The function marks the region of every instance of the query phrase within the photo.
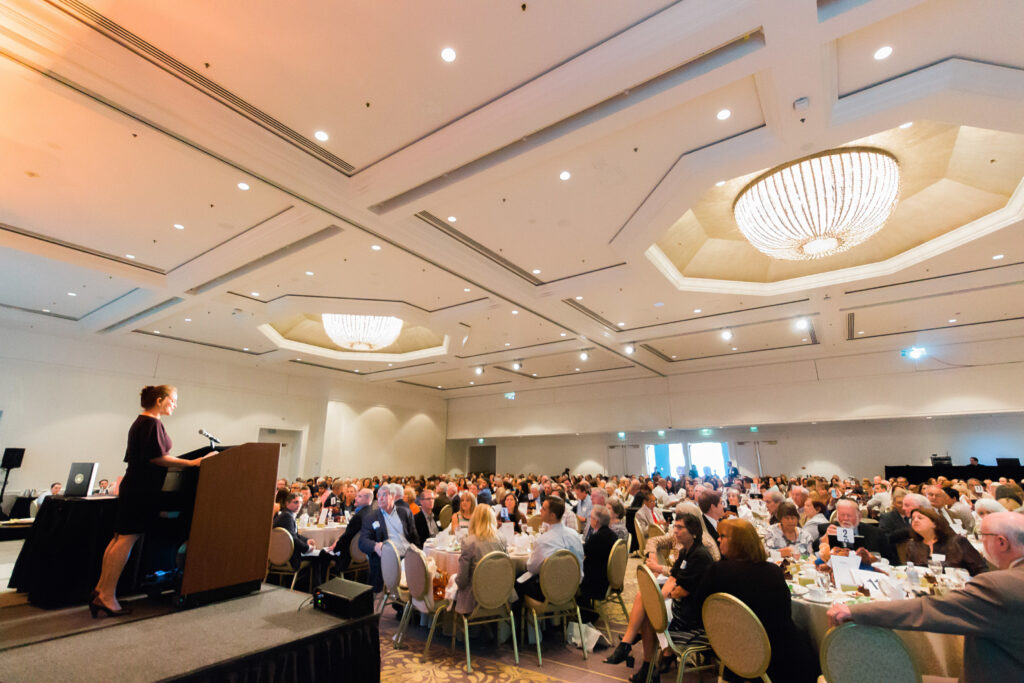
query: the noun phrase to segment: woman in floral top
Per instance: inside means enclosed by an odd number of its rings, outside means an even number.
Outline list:
[[[813,539],[809,533],[799,525],[799,514],[795,505],[788,503],[780,503],[775,514],[780,522],[769,527],[765,537],[765,545],[767,549],[780,551],[783,556],[800,556],[812,554]]]

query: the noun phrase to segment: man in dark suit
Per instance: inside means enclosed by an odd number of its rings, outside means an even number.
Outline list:
[[[370,581],[375,593],[383,590],[383,583],[380,558],[384,541],[391,541],[398,551],[399,557],[403,557],[409,546],[416,543],[418,539],[412,514],[408,508],[397,507],[391,486],[382,484],[377,493],[378,508],[364,518],[359,537],[358,546],[368,557],[370,572]]]
[[[604,598],[609,585],[607,571],[608,560],[613,546],[619,539],[609,527],[610,517],[607,507],[599,505],[593,507],[590,514],[589,525],[593,531],[583,546],[584,557],[583,568],[583,575],[580,587],[581,600],[580,607],[594,613],[590,607],[592,600]]]
[[[446,506],[451,504],[450,493],[450,488],[457,492],[457,487],[453,484],[447,484],[441,481],[436,488],[436,494],[432,509],[432,513],[435,520],[438,520],[441,510]]]
[[[420,509],[414,516],[414,520],[418,538],[416,546],[422,548],[426,539],[436,536],[439,530],[438,525],[431,511],[434,505],[434,498],[435,494],[433,490],[429,488],[425,488],[420,492],[418,502]]]
[[[295,516],[302,504],[302,495],[296,491],[287,495],[284,509],[279,512],[273,521],[273,528],[284,528],[293,539],[293,552],[289,562],[292,568],[297,570],[302,560],[303,555],[314,550],[316,545],[314,539],[308,539],[297,532]],[[323,582],[324,571],[331,558],[327,555],[307,556],[311,561],[312,582],[315,587]]]
[[[357,493],[355,499],[355,510],[350,519],[345,531],[332,547],[331,551],[334,556],[335,567],[341,572],[345,572],[351,563],[351,543],[353,538],[358,538],[362,528],[365,517],[372,512],[371,504],[373,497],[372,491],[365,487]]]
[[[910,539],[911,535],[910,518],[913,510],[921,508],[927,509],[931,507],[926,497],[920,494],[908,493],[901,498],[894,497],[892,510],[884,513],[879,517],[879,530],[895,552],[897,545]]]
[[[960,680],[970,683],[1019,680],[1024,669],[1024,650],[1020,646],[1020,635],[1024,630],[1024,516],[1009,511],[987,514],[981,521],[981,536],[986,556],[1000,569],[976,575],[963,589],[951,591],[943,596],[880,602],[853,606],[834,604],[828,613],[833,623],[853,622],[890,628],[964,635],[963,670]]]
[[[824,523],[818,525],[819,537],[814,549],[821,552],[821,559],[827,562],[831,548],[847,548],[852,549],[863,548],[870,553],[878,553],[892,562],[895,557],[885,537],[875,525],[861,524],[859,504],[851,499],[840,499],[836,505],[836,524]],[[839,527],[852,529],[854,536],[861,536],[860,540],[853,543],[839,541],[837,535]],[[870,567],[867,554],[859,553],[862,557],[862,568],[866,563]]]

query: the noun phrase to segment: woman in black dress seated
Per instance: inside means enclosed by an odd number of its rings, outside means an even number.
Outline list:
[[[771,646],[771,658],[767,673],[771,680],[798,683],[817,681],[817,658],[808,641],[796,628],[791,615],[791,595],[780,567],[768,561],[764,546],[752,524],[744,520],[731,518],[720,521],[718,528],[722,560],[709,566],[696,593],[696,598],[701,605],[709,595],[720,592],[732,595],[747,605],[762,623]],[[726,669],[726,681],[742,680]]]
[[[89,610],[95,619],[101,611],[111,616],[127,614],[131,609],[121,607],[115,594],[118,581],[135,543],[158,512],[159,493],[168,467],[198,466],[203,458],[190,461],[169,456],[172,443],[161,421],[161,416],[172,414],[177,404],[177,392],[175,386],[161,385],[144,387],[141,392],[142,411],[129,430],[125,461],[129,465],[120,485],[114,535],[104,553],[100,578],[93,592]]]

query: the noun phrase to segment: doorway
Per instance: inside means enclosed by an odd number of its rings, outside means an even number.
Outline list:
[[[487,475],[494,474],[496,469],[496,446],[490,445],[483,446],[471,446],[469,450],[469,460],[467,472],[475,474],[482,474]]]
[[[294,430],[271,428],[259,428],[258,443],[277,443],[281,446],[278,464],[278,478],[284,478],[293,481],[299,474],[300,460],[303,432],[299,430]]]
[[[726,444],[721,442],[699,442],[688,444],[691,465],[696,468],[699,476],[703,477],[716,476],[724,478],[726,473],[725,463],[728,456]]]

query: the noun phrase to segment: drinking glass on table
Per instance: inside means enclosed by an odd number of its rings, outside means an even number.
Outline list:
[[[943,562],[939,560],[933,558],[929,558],[928,564],[928,568],[934,578],[935,577],[937,579],[943,575]]]

